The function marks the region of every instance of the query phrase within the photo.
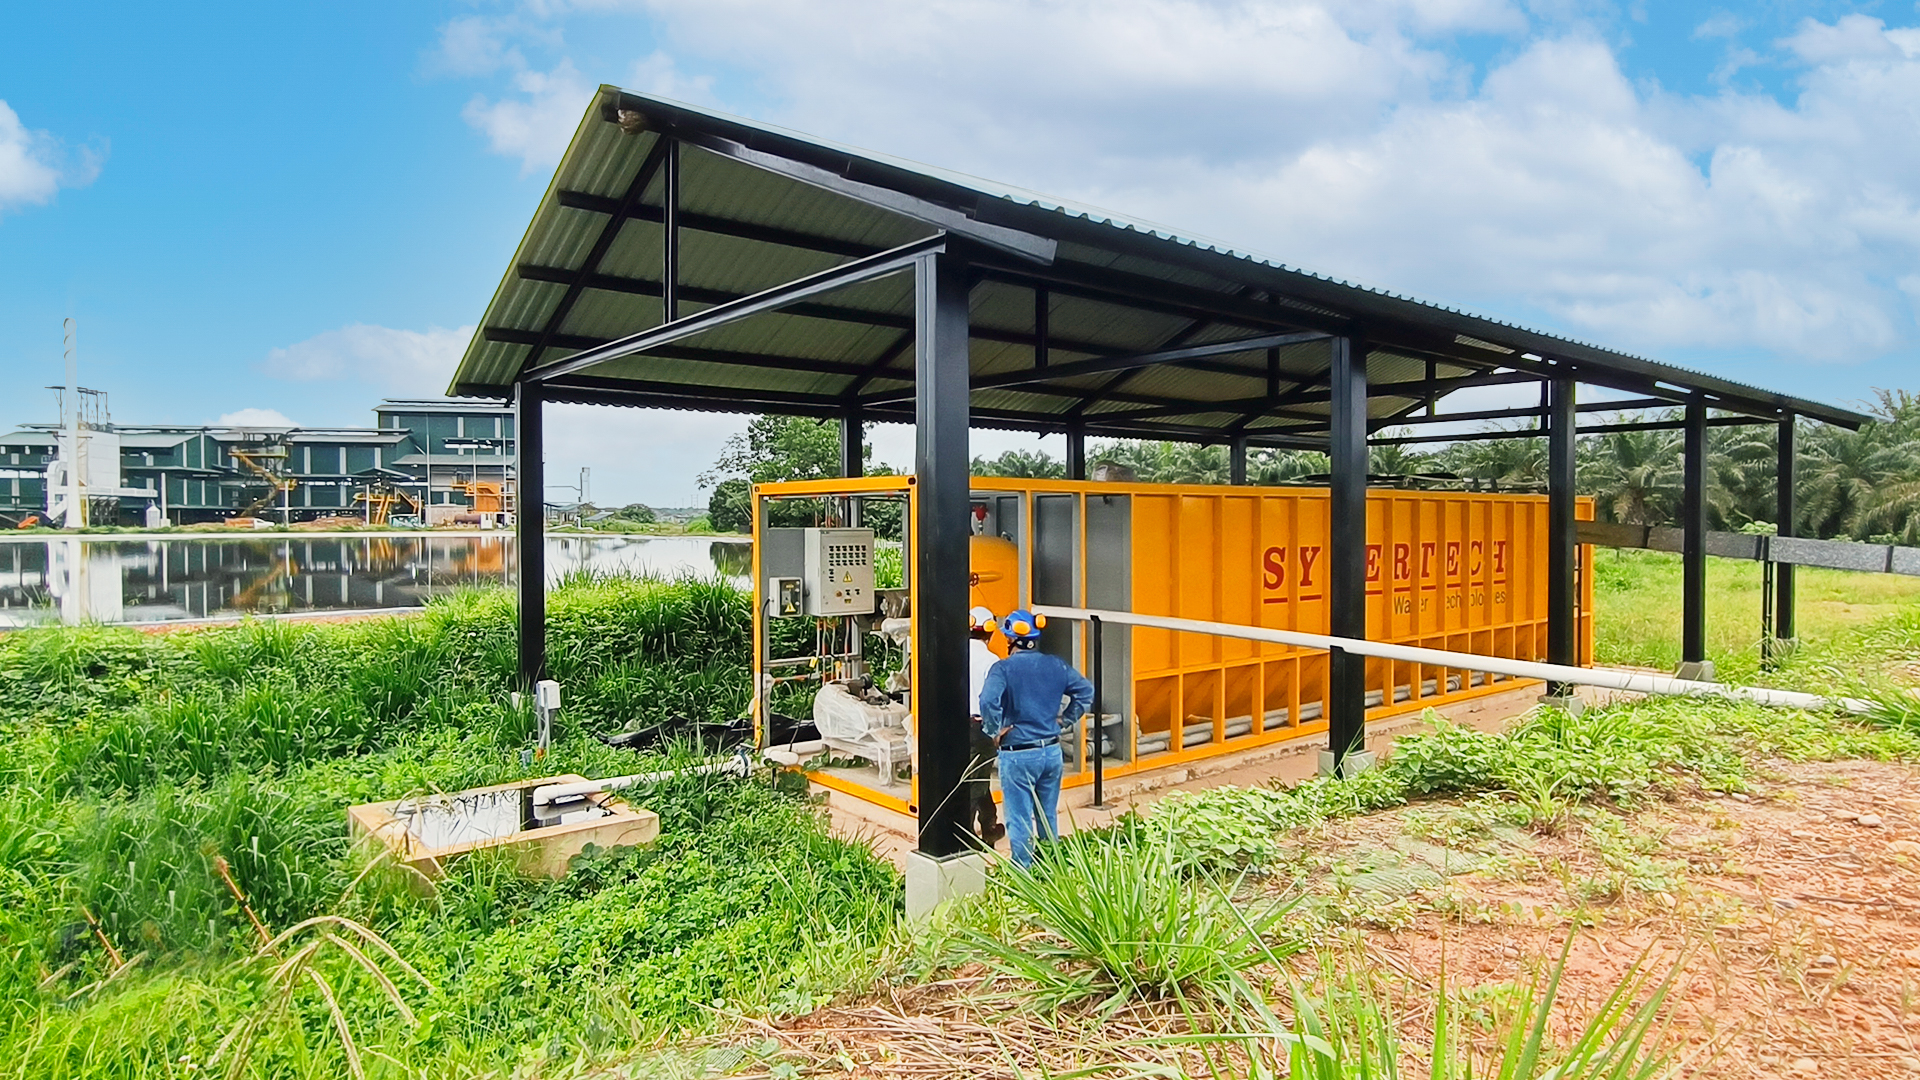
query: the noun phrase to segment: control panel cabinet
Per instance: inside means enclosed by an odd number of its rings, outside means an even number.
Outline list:
[[[809,528],[804,531],[804,597],[806,614],[814,616],[869,615],[875,610],[877,598],[874,587],[874,532],[870,529],[848,528]]]

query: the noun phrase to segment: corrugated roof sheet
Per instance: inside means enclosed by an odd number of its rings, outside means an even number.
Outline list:
[[[1850,424],[1858,415],[1311,273],[1210,240],[1004,184],[844,146],[680,103],[602,87],[584,117],[456,374],[454,393],[505,396],[522,371],[661,324],[665,130],[680,136],[681,316],[932,234],[956,212],[977,223],[1050,237],[1058,244],[1052,268],[988,269],[973,291],[971,364],[975,378],[1007,377],[1033,365],[1034,289],[1046,287],[1051,364],[1249,337],[1273,325],[1361,326],[1387,344],[1368,356],[1369,379],[1383,384],[1493,370],[1534,352],[1606,385],[1657,380],[1718,397],[1731,408],[1795,411]],[[841,290],[818,302],[712,329],[653,355],[600,364],[583,374],[644,385],[648,402],[684,397],[695,407],[726,407],[741,395],[804,395],[816,410],[865,394],[877,408],[899,411],[899,376],[911,377],[912,349],[899,350],[914,310],[910,279],[903,275]],[[1048,426],[1064,412],[1169,428],[1275,430],[1312,423],[1325,404],[1300,400],[1275,417],[1249,420],[1246,410],[1217,407],[1268,393],[1266,356],[1229,354],[1169,366],[1028,385],[976,388],[975,408],[1001,422]],[[1283,396],[1323,379],[1329,346],[1317,341],[1280,349],[1277,388]],[[1425,398],[1379,397],[1371,405],[1377,417],[1424,406]],[[611,121],[622,108],[647,118],[633,134]],[[912,203],[942,209],[914,215]]]

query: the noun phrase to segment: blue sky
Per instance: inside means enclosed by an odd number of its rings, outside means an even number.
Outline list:
[[[79,319],[84,383],[109,390],[122,422],[199,422],[265,409],[304,424],[366,424],[377,397],[436,391],[483,309],[595,83],[661,93],[1160,221],[1320,271],[1830,401],[1859,401],[1876,385],[1920,389],[1920,11],[1911,3],[1610,3],[1603,0],[1064,0],[913,5],[842,0],[525,0],[519,3],[242,5],[12,4],[0,44],[0,424],[51,418],[63,316]],[[555,427],[554,472],[592,465],[597,497],[682,504],[736,420],[571,410]],[[905,460],[905,431],[878,435],[881,456]],[[1028,436],[988,435],[983,449],[1032,444]]]

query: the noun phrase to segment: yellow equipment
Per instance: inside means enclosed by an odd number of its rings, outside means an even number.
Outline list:
[[[259,511],[293,490],[297,485],[297,481],[283,472],[290,450],[285,444],[269,442],[250,446],[237,446],[230,449],[231,456],[243,466],[268,484],[268,490],[232,516],[239,518],[251,518]]]
[[[396,507],[405,506],[411,514],[420,514],[423,505],[418,498],[390,484],[382,484],[355,495],[354,503],[368,505],[365,513],[368,521],[373,524],[387,524]]]
[[[456,482],[452,487],[468,497],[473,512],[481,514],[512,512],[513,508],[510,504],[512,493],[504,488],[502,482],[492,481],[469,480]]]

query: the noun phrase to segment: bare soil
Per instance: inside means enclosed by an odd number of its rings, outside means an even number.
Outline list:
[[[1667,1009],[1672,1037],[1685,1046],[1681,1076],[1738,1078],[1811,1075],[1868,1079],[1920,1077],[1920,791],[1908,765],[1855,761],[1813,764],[1772,763],[1745,795],[1707,795],[1652,807],[1629,822],[1647,849],[1638,884],[1609,854],[1576,824],[1559,837],[1537,837],[1524,855],[1498,870],[1461,873],[1422,895],[1405,927],[1364,935],[1366,954],[1425,995],[1410,995],[1409,1006],[1428,1001],[1443,972],[1454,991],[1514,979],[1550,963],[1573,933],[1561,996],[1567,1020],[1583,1021],[1636,966],[1659,977],[1679,967]],[[1365,818],[1327,840],[1330,853],[1390,841],[1416,807]],[[1627,884],[1614,896],[1608,888],[1625,876]]]
[[[1745,793],[1703,793],[1652,806],[1608,825],[1595,811],[1574,817],[1557,830],[1469,827],[1488,815],[1457,803],[1429,802],[1328,825],[1293,851],[1301,877],[1275,880],[1274,889],[1304,889],[1331,924],[1330,941],[1346,941],[1369,960],[1413,1048],[1429,1038],[1436,992],[1444,980],[1461,1023],[1484,1039],[1512,995],[1552,966],[1571,937],[1555,1020],[1556,1036],[1569,1038],[1636,969],[1654,985],[1672,973],[1665,1036],[1679,1055],[1676,1076],[1707,1078],[1843,1077],[1873,1080],[1920,1077],[1920,774],[1905,764],[1851,761],[1813,764],[1766,763]],[[799,1020],[759,1028],[805,1071],[880,1077],[1014,1077],[1126,1062],[1172,1064],[1142,1044],[1179,1026],[1167,1010],[1146,1010],[1095,1031],[1022,1013],[1013,998],[983,996],[983,982],[964,977],[829,1007]]]

